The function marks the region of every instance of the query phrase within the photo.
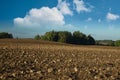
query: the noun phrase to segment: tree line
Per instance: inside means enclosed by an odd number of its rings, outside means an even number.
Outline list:
[[[120,40],[112,41],[114,40],[96,40],[96,45],[109,46],[120,46]]]
[[[52,41],[61,42],[73,44],[77,44],[88,45],[96,45],[111,46],[120,46],[120,40],[113,41],[111,40],[98,40],[94,41],[96,40],[90,35],[86,36],[88,35],[83,34],[83,33],[78,31],[74,31],[73,33],[66,31],[50,31],[48,32],[47,32],[43,35],[36,35],[34,38],[34,39],[39,40],[45,40]],[[5,32],[0,32],[0,39],[9,38],[11,38],[12,40],[13,36],[13,35],[9,33]]]
[[[114,43],[115,46],[120,46],[120,40],[115,41],[115,45]]]
[[[95,45],[95,39],[90,35],[88,35],[88,36],[79,31],[74,31],[73,33],[66,31],[51,31],[47,32],[43,35],[42,36],[38,35],[35,36],[35,39],[38,40],[44,40],[53,41],[67,43],[74,44],[89,45]]]
[[[13,38],[13,35],[6,32],[0,32],[0,39],[9,38]]]

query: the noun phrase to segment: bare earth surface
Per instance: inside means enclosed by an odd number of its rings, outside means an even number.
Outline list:
[[[5,39],[1,40],[0,41],[0,80],[120,80],[120,48],[116,47],[94,46],[85,46],[71,45],[59,43],[51,42],[40,41],[32,40],[15,40]]]

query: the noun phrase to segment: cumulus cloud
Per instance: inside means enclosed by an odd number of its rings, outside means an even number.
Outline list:
[[[75,8],[78,13],[83,12],[81,11],[90,12],[91,10],[91,8],[86,7],[86,6],[83,0],[73,0],[74,5],[75,3]]]
[[[120,18],[120,16],[116,14],[111,14],[113,13],[108,12],[106,16],[106,19],[110,21],[112,20],[116,20]]]
[[[58,0],[58,4],[57,7],[60,11],[62,14],[67,15],[73,15],[73,13],[70,9],[69,6],[71,5],[65,1],[59,0]]]
[[[35,26],[41,27],[56,26],[61,26],[65,25],[64,16],[65,15],[73,15],[73,13],[70,9],[69,6],[71,5],[65,1],[59,0],[58,1],[58,5],[55,7],[51,8],[47,7],[43,7],[39,9],[35,8],[31,9],[28,13],[29,14],[24,15],[26,16],[22,18],[20,17],[18,17],[14,19],[14,24],[17,26],[23,26],[27,27],[25,26],[32,27],[37,27]]]
[[[31,27],[35,27],[44,28],[45,30],[47,29],[51,30],[49,29],[56,29],[54,28],[58,29],[55,27],[58,27],[62,29],[63,29],[63,25],[65,29],[67,25],[67,30],[68,28],[68,27],[73,29],[74,27],[71,25],[65,23],[65,19],[64,19],[65,17],[63,16],[67,15],[71,15],[71,16],[73,15],[73,11],[70,8],[70,4],[65,1],[67,0],[58,0],[58,5],[55,7],[51,8],[47,7],[43,7],[38,9],[39,8],[34,8],[32,9],[28,12],[27,13],[24,17],[20,17],[14,18],[14,25],[16,26]],[[73,4],[74,3],[76,7],[75,7],[77,12],[79,12],[83,11],[87,12],[91,11],[91,9],[86,7],[85,2],[84,4],[83,0],[73,0]],[[93,19],[89,18],[88,21],[90,21]]]
[[[56,7],[52,8],[47,7],[43,7],[39,9],[35,8],[33,9],[31,9],[28,13],[24,18],[20,18],[20,17],[14,19],[14,24],[20,26],[43,26],[43,27],[48,25],[51,26],[60,26],[65,24],[64,17],[63,15]]]

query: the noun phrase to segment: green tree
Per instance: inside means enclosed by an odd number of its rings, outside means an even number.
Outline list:
[[[1,32],[0,34],[0,38],[13,38],[12,34],[10,34],[6,32]]]
[[[57,41],[66,43],[79,44],[85,45],[90,44],[91,45],[95,44],[95,41],[93,37],[89,35],[88,37],[84,34],[78,31],[73,32],[73,35],[71,32],[65,31],[48,31],[50,32],[46,32],[42,37],[41,35],[40,39],[44,40],[53,41]],[[40,35],[36,35],[35,38],[35,39],[39,39],[39,36]]]
[[[34,38],[34,39],[39,40],[40,40],[40,35],[36,35]]]
[[[107,46],[115,46],[114,42],[115,44],[115,41],[111,40],[97,40],[96,43],[96,45],[100,45]]]
[[[60,42],[71,43],[72,41],[72,34],[70,32],[66,31],[59,31],[58,34],[58,41]]]
[[[95,41],[93,37],[90,35],[88,35],[87,39],[88,37],[88,43],[86,44],[91,45],[95,45]]]
[[[44,35],[42,35],[41,38],[41,40],[48,40],[46,36]]]
[[[78,31],[74,31],[76,32],[73,32],[73,40],[75,44],[86,44],[87,39],[86,35]]]
[[[8,38],[13,38],[13,35],[12,34],[8,34]]]
[[[116,40],[118,41],[115,41],[115,46],[120,46],[120,40]]]
[[[52,31],[48,32],[46,32],[44,36],[44,39],[51,41],[57,41],[58,39],[58,32]]]
[[[73,32],[73,43],[78,44],[82,43],[81,42],[80,34],[82,34],[78,31],[74,31],[76,32]]]

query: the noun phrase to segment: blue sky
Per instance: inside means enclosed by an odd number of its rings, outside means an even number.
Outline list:
[[[0,0],[0,32],[8,32],[14,34],[14,37],[26,37],[26,38],[30,37],[34,37],[34,35],[39,34],[43,34],[48,31],[55,30],[59,31],[60,30],[65,30],[73,32],[74,31],[78,30],[86,34],[90,34],[96,39],[107,39],[116,40],[120,39],[120,11],[119,6],[120,0],[10,0]]]

